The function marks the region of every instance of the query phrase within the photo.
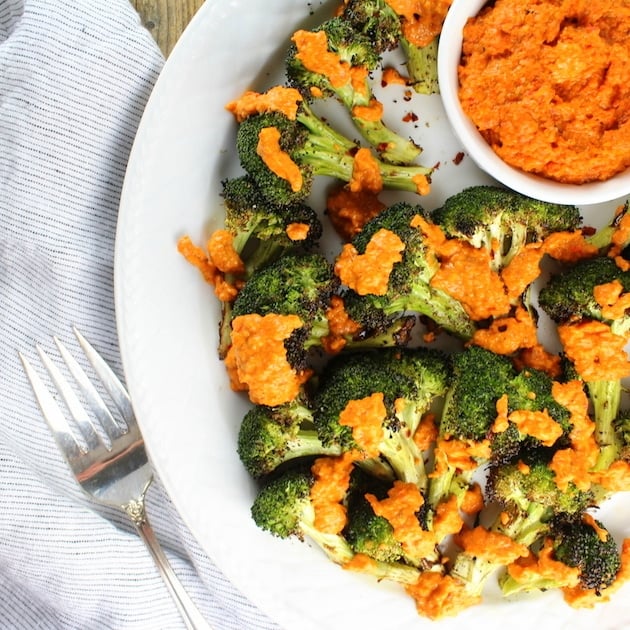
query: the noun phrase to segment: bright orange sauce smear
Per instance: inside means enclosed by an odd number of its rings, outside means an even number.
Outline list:
[[[360,295],[384,295],[387,291],[390,277],[394,264],[401,261],[404,244],[398,235],[386,229],[380,229],[372,237],[366,247],[364,254],[359,254],[353,244],[345,244],[335,264],[335,272],[344,284],[355,291]]]
[[[364,191],[374,194],[379,193],[383,188],[382,178],[378,163],[372,153],[367,147],[361,147],[354,156],[352,173],[351,178],[348,184],[349,189],[354,193]]]
[[[346,337],[351,337],[361,330],[361,326],[350,318],[344,307],[343,299],[339,296],[332,296],[330,305],[326,312],[326,316],[329,327],[329,333],[322,339],[322,343],[326,351],[330,354],[335,354],[342,350],[347,343]]]
[[[346,185],[333,188],[327,197],[326,204],[327,215],[336,231],[345,242],[350,241],[363,227],[367,221],[376,216],[385,208],[385,204],[378,199],[377,193],[361,190],[353,192]]]
[[[223,229],[218,229],[213,232],[208,240],[207,247],[210,258],[215,266],[223,273],[242,274],[245,270],[245,266],[240,256],[235,250],[233,246],[234,237],[232,233]]]
[[[287,361],[284,342],[294,331],[304,324],[297,315],[288,315],[268,314],[264,316],[250,314],[236,317],[232,323],[232,345],[228,353],[229,359],[234,368],[239,383],[248,387],[250,400],[255,403],[271,406],[279,405],[292,400],[296,397],[302,384],[311,376],[311,371],[296,372]]]
[[[366,498],[377,516],[385,517],[392,526],[394,537],[401,543],[405,552],[412,556],[423,558],[429,556],[434,552],[436,541],[433,533],[422,529],[417,518],[417,513],[423,505],[424,500],[416,484],[396,480],[388,493],[388,497],[380,501],[373,495],[367,493]]]
[[[487,561],[503,565],[507,565],[513,562],[520,557],[528,557],[529,551],[527,546],[516,542],[506,535],[499,532],[490,531],[481,526],[477,526],[472,529],[465,529],[456,536],[456,542],[468,555],[479,557]]]
[[[297,50],[296,58],[300,60],[306,69],[325,76],[334,88],[339,88],[352,81],[349,64],[341,60],[338,54],[328,50],[328,40],[325,31],[314,31],[298,30],[293,34],[292,39],[296,46]]]
[[[552,446],[563,433],[562,427],[551,417],[547,411],[516,410],[509,414],[509,420],[516,425],[520,433],[529,435],[541,441],[544,446]]]
[[[579,583],[580,569],[576,567],[570,567],[561,562],[554,559],[554,552],[551,540],[546,540],[544,546],[537,555],[531,553],[526,557],[518,559],[507,566],[507,573],[518,582],[523,583],[538,580],[549,580],[561,587],[574,587]]]
[[[573,363],[577,371],[585,381],[612,380],[620,379],[630,375],[630,362],[625,351],[626,339],[613,333],[607,324],[596,321],[585,321],[574,323],[559,325],[558,332],[562,345],[567,356]]]
[[[310,497],[315,513],[314,527],[324,533],[339,534],[345,526],[347,521],[347,515],[345,507],[341,503],[346,495],[349,486],[351,474],[356,456],[352,451],[337,457],[324,457],[316,459],[311,468],[315,479],[311,488]]]
[[[405,19],[402,21],[404,37],[412,44],[419,47],[423,47],[431,43],[441,32],[442,25],[452,1],[453,0],[386,0],[393,10]]]
[[[281,86],[274,86],[265,93],[259,93],[252,91],[246,91],[240,98],[230,102],[226,105],[226,109],[232,113],[238,122],[243,122],[248,116],[270,112],[278,112],[284,114],[291,120],[295,120],[299,104],[302,100],[302,96],[297,89]]]
[[[368,458],[379,456],[379,445],[383,438],[383,423],[388,414],[384,404],[384,394],[379,392],[360,400],[350,400],[339,416],[339,423],[343,426],[351,426],[353,438],[364,456]]]
[[[463,583],[449,575],[435,572],[424,571],[420,576],[416,584],[407,586],[404,590],[414,599],[418,614],[432,620],[436,620],[446,617],[456,616],[464,610],[481,602],[481,597],[468,594]]]
[[[259,133],[259,137],[257,147],[257,153],[266,165],[274,174],[288,182],[293,192],[297,192],[301,190],[303,183],[302,174],[299,167],[285,151],[281,148],[280,143],[281,135],[279,130],[275,127],[265,127]]]

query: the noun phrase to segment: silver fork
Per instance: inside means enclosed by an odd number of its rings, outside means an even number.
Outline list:
[[[145,508],[145,495],[154,477],[128,393],[108,365],[77,329],[73,329],[82,349],[112,400],[126,426],[122,426],[115,418],[81,366],[60,341],[53,337],[61,355],[90,409],[92,416],[88,413],[70,385],[51,359],[40,346],[36,346],[41,360],[75,421],[82,437],[82,441],[77,439],[64,413],[49,390],[23,354],[19,355],[42,412],[60,449],[82,489],[97,502],[121,509],[129,516],[141,538],[145,542],[166,585],[182,616],[187,628],[211,630],[172,569],[147,519]]]

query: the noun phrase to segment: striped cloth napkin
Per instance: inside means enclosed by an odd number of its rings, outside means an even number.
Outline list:
[[[18,348],[36,361],[35,342],[51,350],[53,333],[70,342],[74,323],[101,352],[118,374],[122,373],[117,345],[113,293],[113,254],[118,205],[127,159],[143,109],[165,60],[127,0],[0,0],[0,628],[165,629],[184,627],[150,556],[126,518],[103,509],[93,511],[62,460],[35,404],[17,355]],[[273,628],[273,624],[238,592],[203,553],[178,516],[158,481],[150,489],[147,504],[148,515],[173,567],[208,620],[217,629]]]

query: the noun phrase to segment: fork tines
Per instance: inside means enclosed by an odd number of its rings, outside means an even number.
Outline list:
[[[136,424],[129,396],[122,384],[111,369],[77,329],[72,328],[84,353],[127,426],[122,426],[115,418],[81,366],[59,339],[54,336],[54,341],[65,364],[77,384],[78,388],[98,423],[88,414],[72,387],[50,357],[40,345],[36,346],[39,355],[55,386],[60,393],[85,442],[86,450],[77,439],[69,423],[57,402],[35,370],[23,354],[19,354],[41,409],[55,437],[67,454],[71,449],[78,456],[80,451],[92,450],[101,445],[108,447],[107,441],[111,442],[127,432],[130,427]],[[106,440],[100,439],[102,434],[106,436]]]

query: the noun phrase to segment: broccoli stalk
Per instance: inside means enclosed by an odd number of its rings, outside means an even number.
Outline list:
[[[437,66],[438,46],[439,38],[435,37],[431,42],[423,46],[418,46],[412,43],[402,35],[399,43],[405,56],[407,70],[410,82],[415,91],[421,94],[435,94],[439,93],[439,85],[437,73]]]
[[[431,279],[439,269],[439,263],[426,243],[420,230],[411,226],[414,216],[423,214],[422,208],[403,202],[399,202],[387,208],[368,222],[351,242],[359,254],[363,254],[373,235],[381,229],[386,229],[396,234],[405,245],[402,255],[402,261],[394,264],[390,277],[386,293],[382,295],[367,294],[359,298],[367,303],[366,310],[371,309],[375,312],[381,311],[386,316],[395,316],[407,311],[415,312],[431,319],[440,327],[463,339],[469,339],[474,332],[475,326],[461,303],[443,291],[433,288],[430,283]]]
[[[309,196],[314,176],[329,176],[348,183],[353,178],[354,156],[360,147],[335,130],[314,114],[305,101],[300,101],[296,117],[293,121],[281,112],[271,112],[249,116],[239,124],[237,135],[237,150],[241,164],[254,180],[265,197],[274,203],[287,204],[300,201]],[[301,182],[294,188],[288,180],[274,173],[257,152],[261,130],[274,127],[280,134],[280,147],[300,170]],[[406,166],[388,164],[375,158],[384,187],[399,190],[418,193],[426,182],[426,177],[430,175],[433,169],[417,165]]]
[[[366,117],[358,114],[358,108],[373,106],[374,97],[369,78],[369,74],[379,66],[380,56],[371,40],[353,28],[349,21],[335,16],[319,25],[314,33],[325,33],[328,51],[337,55],[339,60],[348,69],[345,83],[334,79],[324,72],[320,72],[309,63],[304,61],[299,46],[295,43],[290,47],[286,62],[289,83],[301,92],[304,98],[311,98],[313,88],[320,90],[323,96],[333,95],[345,106],[359,132],[377,151],[382,159],[392,164],[409,164],[421,153],[421,149],[410,139],[404,138],[386,126],[381,118]],[[294,42],[298,42],[303,32],[299,32],[294,35]],[[363,70],[363,78],[359,83],[357,70]]]
[[[355,554],[348,542],[342,535],[322,532],[315,527],[315,512],[310,497],[310,493],[314,478],[308,469],[299,468],[286,471],[270,479],[263,485],[255,499],[251,509],[253,519],[257,526],[281,538],[296,537],[303,540],[307,538],[313,542],[334,562],[343,566],[350,562]],[[402,563],[375,561],[366,566],[364,570],[378,579],[385,579],[407,584],[416,583],[419,574],[418,569]]]

